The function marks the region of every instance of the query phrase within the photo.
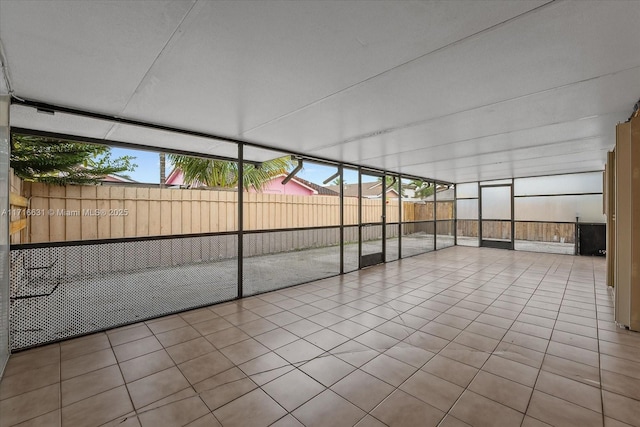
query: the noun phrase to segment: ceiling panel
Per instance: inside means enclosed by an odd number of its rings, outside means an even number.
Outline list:
[[[0,1],[0,36],[5,52],[13,88],[17,95],[52,103],[113,114],[120,114],[149,68],[193,4],[194,0],[178,1],[154,0],[152,8],[149,2],[139,1],[120,2],[112,1],[95,1],[58,0],[54,1]]]
[[[185,1],[0,1],[0,39],[14,92],[20,97],[221,136],[234,137],[288,151],[455,182],[602,169],[607,149],[613,146],[615,122],[626,120],[638,98],[637,83],[640,79],[640,41],[636,36],[640,13],[640,2],[533,1],[266,1],[254,2],[189,0]],[[188,137],[58,114],[54,117],[13,106],[12,125],[226,156],[235,149],[214,139]]]

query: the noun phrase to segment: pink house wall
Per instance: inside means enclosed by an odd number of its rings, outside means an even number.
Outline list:
[[[261,192],[267,194],[299,195],[307,196],[316,194],[313,190],[299,183],[293,179],[283,186],[282,182],[286,176],[282,175],[274,178],[265,184]],[[167,186],[178,186],[184,184],[184,178],[183,173],[179,170],[173,170],[167,178],[166,183]],[[250,188],[249,192],[256,193],[254,189]]]

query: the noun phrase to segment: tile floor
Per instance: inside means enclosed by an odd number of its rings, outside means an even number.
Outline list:
[[[640,426],[640,334],[617,329],[612,320],[612,299],[604,285],[604,259],[459,247],[455,247],[329,279],[123,327],[15,354],[11,357],[0,385],[0,426],[245,426],[502,426]]]

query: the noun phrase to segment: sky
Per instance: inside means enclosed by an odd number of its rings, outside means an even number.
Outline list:
[[[134,172],[128,172],[125,174],[129,176],[134,180],[143,183],[159,183],[159,153],[157,152],[126,149],[117,147],[111,147],[112,158],[116,158],[126,155],[134,157],[133,163],[138,165]],[[337,172],[337,168],[308,162],[304,162],[304,168],[296,175],[306,180],[322,186],[325,180]],[[344,181],[348,184],[354,184],[358,182],[357,171],[351,170],[345,170],[344,177]],[[166,175],[170,173],[172,166],[167,158]]]

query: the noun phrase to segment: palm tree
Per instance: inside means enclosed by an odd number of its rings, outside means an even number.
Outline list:
[[[207,159],[181,155],[169,154],[170,159],[174,166],[182,171],[185,183],[191,184],[200,183],[210,187],[218,187],[233,188],[238,186],[238,162]],[[259,192],[266,183],[274,177],[287,172],[293,165],[293,161],[287,156],[263,162],[258,166],[251,164],[244,164],[242,186],[244,190],[254,189]]]
[[[411,184],[415,186],[415,198],[423,199],[428,197],[432,195],[435,191],[435,185],[429,185],[431,183],[420,180],[415,180],[415,179],[411,181]]]

